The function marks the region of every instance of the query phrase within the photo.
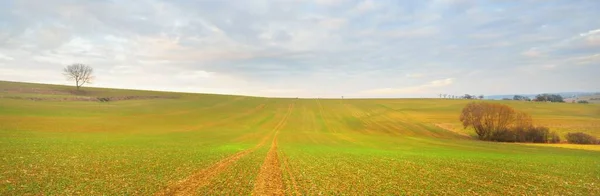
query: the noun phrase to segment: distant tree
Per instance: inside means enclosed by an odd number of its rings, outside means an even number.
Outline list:
[[[484,95],[479,95],[478,98],[480,99],[484,99]]]
[[[531,101],[531,99],[525,96],[517,95],[516,94],[513,98],[513,100],[527,101]]]
[[[557,102],[564,102],[564,100],[562,96],[558,94],[540,94],[536,95],[535,101],[546,102],[544,101]]]
[[[577,102],[577,103],[584,104],[589,104],[589,101],[585,100],[580,100],[578,101]]]
[[[90,66],[82,64],[73,64],[68,66],[63,69],[63,73],[67,78],[67,80],[75,81],[77,90],[79,90],[82,85],[86,84],[91,83],[91,82],[93,78],[93,70]]]
[[[522,100],[523,96],[519,95],[514,95],[513,100]]]
[[[469,94],[465,94],[464,97],[464,99],[472,99],[476,97]]]

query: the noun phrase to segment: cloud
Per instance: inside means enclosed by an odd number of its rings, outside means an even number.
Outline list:
[[[63,67],[71,63],[84,63],[94,67],[97,75],[95,86],[244,94],[276,96],[338,97],[342,94],[348,97],[365,95],[361,89],[366,89],[386,95],[408,97],[438,95],[430,91],[450,91],[457,94],[467,93],[500,94],[516,91],[559,91],[571,88],[597,90],[598,77],[589,73],[599,73],[600,35],[600,14],[596,9],[600,3],[593,1],[574,3],[557,1],[550,4],[538,1],[522,1],[510,3],[457,0],[405,1],[343,0],[292,0],[206,1],[180,0],[90,1],[49,0],[45,1],[9,0],[0,2],[0,67],[2,79],[67,84],[60,72]],[[523,79],[541,81],[522,84]]]
[[[11,61],[15,59],[11,57],[4,54],[0,53],[0,60]]]
[[[361,93],[368,94],[388,95],[391,94],[424,94],[429,93],[434,89],[451,85],[453,84],[454,80],[453,78],[446,78],[448,79],[437,80],[431,81],[428,83],[420,85],[400,88],[385,88],[375,89],[364,91]]]
[[[316,4],[329,6],[333,6],[341,4],[341,3],[345,1],[343,0],[314,0]]]
[[[363,0],[357,4],[355,8],[356,10],[357,11],[363,13],[361,12],[365,12],[373,10],[377,8],[377,4],[372,0]]]
[[[425,76],[425,74],[419,73],[410,73],[405,75],[408,77],[411,78],[420,78]]]
[[[586,37],[598,34],[600,34],[600,29],[594,29],[596,30],[591,30],[587,32],[579,34],[582,37]]]
[[[527,50],[521,53],[523,55],[529,57],[538,57],[542,55],[542,53],[534,48]]]
[[[325,26],[323,27],[334,29],[338,29],[342,27],[347,23],[346,19],[340,18],[330,18],[328,19],[320,20],[319,25]]]

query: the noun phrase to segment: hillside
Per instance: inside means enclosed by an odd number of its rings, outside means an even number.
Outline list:
[[[313,195],[370,194],[499,194],[508,191],[514,194],[560,194],[593,195],[600,194],[599,181],[600,148],[595,146],[559,144],[543,145],[482,142],[473,139],[473,131],[462,129],[458,120],[459,112],[469,100],[423,99],[291,99],[90,88],[84,88],[84,92],[75,92],[69,86],[0,82],[0,161],[0,195],[45,194],[101,194],[115,195],[230,194],[237,195],[260,194]],[[536,124],[547,126],[563,135],[569,132],[580,131],[600,136],[600,104],[577,104],[495,101],[531,113]]]

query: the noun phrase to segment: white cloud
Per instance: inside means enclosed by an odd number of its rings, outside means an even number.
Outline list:
[[[338,29],[342,27],[347,23],[346,19],[340,18],[327,18],[329,19],[324,19],[319,22],[319,25],[321,25],[327,28],[336,29]]]
[[[10,61],[14,60],[14,58],[6,55],[2,53],[0,53],[0,60]]]
[[[543,54],[539,51],[533,48],[528,50],[527,50],[521,53],[523,55],[529,57],[538,57],[542,55]]]
[[[419,73],[410,73],[405,75],[410,78],[420,78],[424,76],[425,76],[425,74]]]
[[[399,94],[423,94],[431,92],[432,89],[436,89],[436,88],[448,86],[452,84],[453,84],[454,80],[453,78],[446,78],[448,79],[437,80],[431,81],[428,83],[416,86],[405,87],[401,88],[386,88],[374,89],[361,92],[364,94],[376,94],[380,95]]]
[[[344,2],[344,0],[314,0],[314,1],[316,4],[329,6],[338,5]]]
[[[374,0],[363,0],[357,4],[355,8],[356,10],[357,11],[361,13],[373,10],[377,8],[377,5]]]
[[[591,74],[599,72],[597,55],[600,48],[600,24],[596,18],[600,18],[596,2],[588,1],[575,4],[563,2],[541,7],[539,1],[520,1],[511,6],[494,2],[482,3],[460,0],[408,1],[344,0],[264,0],[236,2],[230,1],[162,1],[152,0],[130,1],[78,1],[48,0],[44,1],[17,1],[9,6],[0,6],[0,77],[9,80],[59,83],[64,81],[60,72],[65,65],[76,62],[92,65],[97,73],[96,86],[237,93],[271,96],[358,96],[360,89],[371,89],[375,92],[408,97],[429,91],[450,89],[454,92],[481,93],[489,94],[541,88],[557,92],[560,85],[597,90],[598,77]],[[529,89],[518,81],[535,76],[541,82]],[[538,72],[545,69],[561,70],[561,81],[555,79],[553,71]],[[452,78],[473,82],[454,86]],[[500,82],[508,88],[488,88]],[[450,78],[445,80],[427,82],[427,78]],[[411,85],[417,81],[422,81],[423,85]]]
[[[596,30],[591,30],[587,32],[583,33],[580,34],[581,37],[586,37],[591,35],[600,34],[600,29],[594,29]]]

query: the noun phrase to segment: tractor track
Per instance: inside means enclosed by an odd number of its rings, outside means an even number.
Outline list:
[[[192,126],[185,128],[179,131],[182,132],[191,131],[200,129],[204,128],[213,127],[219,125],[224,124],[233,120],[248,116],[253,114],[265,108],[266,104],[261,104],[259,105],[258,105],[254,108],[246,111],[240,114],[234,115],[231,116],[220,120],[209,123]]]
[[[278,123],[271,133],[264,137],[259,144],[249,149],[237,153],[221,160],[212,165],[193,174],[184,179],[171,184],[162,190],[154,194],[158,196],[163,195],[195,195],[197,190],[202,187],[209,185],[212,179],[213,179],[224,171],[235,162],[265,145],[270,135],[274,134],[274,140],[273,138],[271,149],[276,148],[276,138],[279,131],[285,124],[290,113],[294,105],[290,105],[286,114]],[[264,107],[264,103],[262,106],[256,107],[261,109]],[[272,154],[270,149],[268,154]],[[282,187],[284,185],[280,183]]]
[[[294,104],[290,104],[288,107],[288,111],[282,121],[276,127],[275,131],[275,135],[272,141],[271,146],[264,161],[262,165],[255,183],[254,188],[252,195],[284,195],[284,187],[282,175],[281,165],[279,159],[277,145],[277,137],[280,131],[285,125],[289,116],[294,108]]]
[[[301,195],[297,184],[297,181],[294,175],[295,171],[294,170],[290,164],[288,158],[285,154],[286,153],[281,152],[281,157],[283,164],[283,169],[288,175],[289,176],[292,187],[291,186],[292,190],[291,194],[289,192],[288,195],[300,195]]]

